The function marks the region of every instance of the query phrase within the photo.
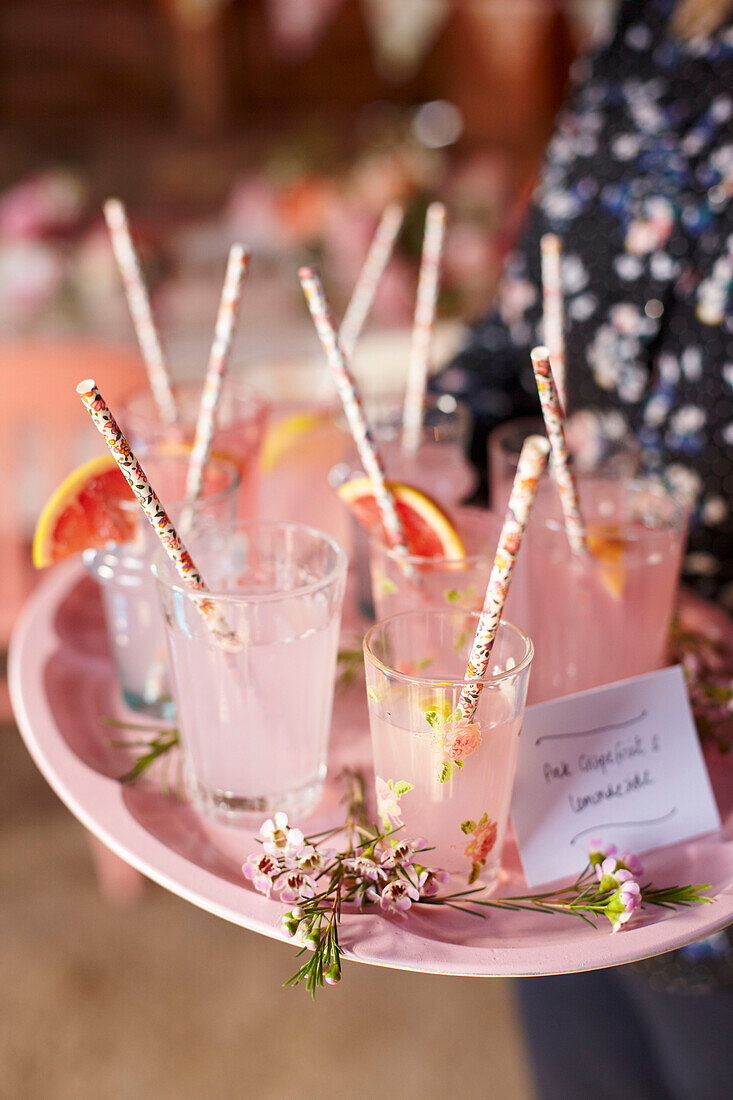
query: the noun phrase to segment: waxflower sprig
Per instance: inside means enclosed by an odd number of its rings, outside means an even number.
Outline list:
[[[290,906],[281,917],[281,927],[299,946],[298,956],[307,958],[285,985],[304,984],[314,997],[318,988],[340,981],[343,951],[339,942],[339,926],[344,904],[404,918],[413,906],[443,906],[485,918],[489,909],[520,910],[577,917],[591,924],[606,916],[614,933],[620,931],[645,904],[673,909],[713,900],[705,895],[706,885],[657,888],[640,884],[641,863],[631,852],[619,856],[615,847],[592,841],[586,865],[571,885],[543,893],[480,899],[481,888],[441,893],[451,877],[446,871],[429,866],[425,857],[431,850],[422,839],[405,839],[399,829],[385,832],[369,821],[366,809],[364,780],[359,772],[348,771],[343,774],[347,784],[345,825],[310,837],[288,823],[286,814],[278,814],[260,828],[261,851],[250,855],[241,869],[257,890]],[[346,837],[341,851],[330,845],[339,833]]]
[[[103,720],[106,726],[135,733],[136,740],[110,738],[109,743],[114,747],[137,751],[138,755],[132,767],[118,779],[122,783],[131,783],[138,779],[157,761],[179,745],[179,729],[167,726],[126,722],[105,717]],[[180,782],[175,787],[180,788]]]
[[[670,632],[670,648],[672,659],[681,665],[686,679],[691,708],[701,740],[714,741],[721,753],[728,753],[731,748],[730,736],[733,731],[733,676],[730,669],[730,658],[715,641],[698,631],[683,627],[679,619],[674,619]]]

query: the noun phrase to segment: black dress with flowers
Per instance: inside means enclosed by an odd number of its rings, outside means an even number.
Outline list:
[[[498,421],[538,409],[529,359],[530,346],[542,342],[539,240],[551,230],[563,240],[563,287],[565,300],[568,407],[600,409],[610,434],[633,434],[643,446],[645,462],[663,473],[670,484],[694,497],[695,505],[684,579],[706,596],[716,596],[733,609],[733,27],[728,23],[712,37],[681,42],[667,28],[673,0],[624,0],[613,38],[593,56],[576,62],[577,88],[559,117],[522,239],[507,263],[495,311],[477,325],[466,348],[437,380],[437,387],[467,397],[477,420],[476,461],[485,463],[485,434]]]

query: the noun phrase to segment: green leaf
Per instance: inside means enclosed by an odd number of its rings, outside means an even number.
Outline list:
[[[474,862],[472,866],[471,871],[468,878],[468,885],[472,885],[478,878],[481,871],[481,864],[478,862]]]
[[[367,687],[367,695],[370,700],[374,702],[378,702],[379,698],[376,690],[375,690],[371,685]]]
[[[456,707],[453,711],[448,714],[446,721],[449,722],[460,720],[459,719],[461,715],[460,708]]]
[[[416,663],[416,668],[419,670],[423,670],[429,667],[433,662],[433,658],[429,657],[425,657],[420,659]]]
[[[393,789],[397,796],[401,797],[405,794],[414,789],[414,785],[406,781],[397,781],[394,785]]]
[[[464,761],[458,760],[454,761],[456,768],[461,769],[464,767]]]
[[[464,834],[469,835],[476,829],[476,822],[470,819],[467,819],[461,823],[460,828]]]
[[[445,601],[451,604],[456,604],[460,602],[461,598],[461,592],[456,589],[448,589],[444,594]]]
[[[439,730],[443,727],[435,710],[425,710],[425,716],[426,720],[431,727],[435,729]]]
[[[456,769],[454,763],[450,761],[445,761],[442,765],[439,774],[439,782],[442,784],[450,781],[454,777]]]
[[[391,579],[385,577],[381,577],[379,584],[381,592],[389,595],[394,594],[398,591],[397,586]]]

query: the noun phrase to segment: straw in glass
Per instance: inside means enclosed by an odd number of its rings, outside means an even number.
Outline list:
[[[439,288],[439,275],[446,220],[446,210],[442,203],[431,203],[427,211],[418,286],[403,416],[403,450],[409,454],[414,454],[418,448],[422,431],[424,399],[428,376],[429,355]]]
[[[77,386],[77,392],[151,525],[163,548],[185,586],[193,591],[206,592],[206,586],[189,553],[177,533],[175,528],[94,381],[88,378]],[[217,639],[231,649],[241,649],[241,644],[224,619],[214,601],[203,599],[196,601],[197,607]]]
[[[538,346],[530,352],[545,425],[552,452],[552,468],[558,487],[566,531],[571,549],[576,554],[587,553],[587,540],[585,526],[580,511],[576,482],[570,466],[564,430],[564,417],[553,376],[548,347]]]
[[[153,319],[149,298],[131,236],[124,206],[118,199],[109,199],[104,205],[104,214],[110,234],[114,255],[122,277],[123,285],[154,398],[162,420],[166,423],[176,423],[178,415],[169,377],[158,335]]]
[[[250,256],[240,244],[234,244],[230,249],[213,341],[203,388],[187,475],[186,488],[186,499],[188,506],[197,500],[202,488],[205,465],[209,455],[215,430],[216,412],[228,363],[243,281],[248,268]],[[189,525],[185,512],[180,523],[184,529]]]
[[[320,280],[311,268],[302,268],[299,272],[300,281],[318,334],[334,377],[335,382],[360,459],[370,480],[389,546],[402,558],[409,555],[402,523],[396,509],[394,497],[385,480],[383,465],[369,428],[353,377],[350,372],[343,354]]]
[[[491,652],[506,600],[513,571],[538,485],[550,448],[548,441],[542,436],[529,436],[523,444],[506,514],[502,528],[481,614],[470,653],[465,675],[465,683],[458,703],[459,717],[472,720],[482,688],[479,680],[486,675]]]
[[[561,271],[562,249],[560,239],[555,234],[547,233],[541,239],[541,274],[543,298],[543,325],[545,342],[549,348],[555,382],[562,409],[567,409],[566,388],[566,371],[564,325],[564,310]]]
[[[385,209],[363,265],[354,290],[343,317],[339,332],[339,341],[347,361],[351,358],[370,310],[380,281],[392,254],[393,248],[403,222],[403,212],[398,204],[390,204]]]

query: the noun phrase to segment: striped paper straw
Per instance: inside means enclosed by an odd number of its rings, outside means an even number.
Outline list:
[[[558,487],[566,531],[571,549],[575,553],[581,554],[587,552],[587,541],[585,527],[580,511],[576,484],[569,462],[567,445],[564,430],[564,416],[553,377],[548,347],[540,346],[531,350],[531,358],[546,429],[552,452],[552,468]]]
[[[566,371],[564,325],[564,308],[561,272],[562,248],[560,238],[554,234],[548,233],[541,238],[541,273],[543,300],[543,327],[545,343],[549,348],[552,368],[559,399],[563,410],[567,409],[566,388]]]
[[[339,342],[346,359],[350,360],[373,302],[380,281],[392,254],[393,248],[403,222],[403,211],[398,204],[390,204],[385,208],[342,321],[339,331]]]
[[[442,203],[431,203],[427,211],[418,286],[403,417],[403,451],[415,454],[418,448],[422,430],[424,399],[427,384],[430,348],[439,288],[439,275],[446,220],[446,210]]]
[[[138,259],[131,236],[124,206],[118,199],[109,199],[104,205],[103,210],[110,234],[114,255],[122,277],[124,289],[154,398],[159,410],[161,418],[165,423],[175,423],[178,417],[167,369],[153,318],[149,299]]]
[[[337,388],[361,462],[370,480],[389,545],[402,557],[407,556],[408,552],[403,527],[395,506],[394,497],[385,481],[383,465],[369,428],[354,380],[348,368],[343,354],[320,280],[311,268],[302,268],[298,273],[314,323],[336,383]]]
[[[510,582],[540,478],[550,449],[547,439],[540,436],[529,436],[523,443],[507,510],[499,540],[481,614],[471,650],[465,675],[467,682],[463,688],[458,705],[461,717],[472,720],[483,685],[475,681],[484,677],[488,668],[490,655],[508,593]]]
[[[175,528],[96,385],[95,380],[89,379],[77,385],[77,392],[146,516],[166,553],[186,587],[194,591],[206,592],[206,586],[189,553],[178,536]],[[240,643],[223,618],[214,601],[203,599],[197,602],[197,606],[212,631],[229,649],[240,649]]]
[[[186,500],[189,505],[197,500],[202,488],[205,464],[208,459],[214,434],[216,412],[227,367],[241,294],[242,284],[248,268],[250,256],[240,244],[234,244],[230,249],[211,351],[201,398],[186,483]],[[184,529],[188,526],[188,520],[182,519],[181,524]]]

